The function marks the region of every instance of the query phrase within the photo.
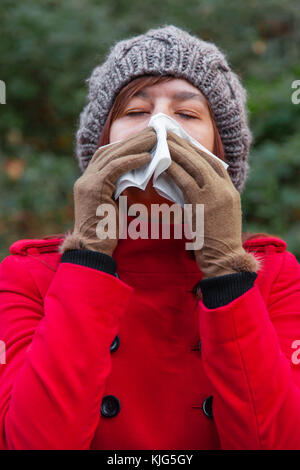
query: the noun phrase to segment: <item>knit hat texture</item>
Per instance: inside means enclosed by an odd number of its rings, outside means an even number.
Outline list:
[[[173,25],[166,25],[160,28],[151,29],[144,34],[120,41],[112,46],[104,62],[93,70],[90,77],[86,81],[89,87],[87,103],[79,117],[79,127],[76,134],[76,152],[80,169],[84,171],[97,148],[100,135],[111,108],[117,95],[124,86],[137,77],[144,75],[169,75],[187,80],[202,92],[210,104],[213,114],[224,148],[226,160],[229,165],[228,172],[235,187],[241,194],[249,171],[248,156],[252,139],[252,135],[248,126],[248,120],[246,104],[247,94],[238,75],[229,67],[225,54],[215,44],[200,39]]]

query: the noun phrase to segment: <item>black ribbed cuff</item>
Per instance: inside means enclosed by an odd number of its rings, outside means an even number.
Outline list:
[[[60,262],[65,262],[77,264],[84,266],[90,267],[116,276],[117,262],[110,256],[104,253],[98,252],[92,250],[84,249],[74,249],[65,251],[62,255]]]
[[[253,272],[243,271],[244,272],[235,273],[202,280],[195,285],[193,290],[197,294],[198,290],[200,289],[202,293],[202,299],[205,306],[211,309],[220,307],[225,305],[242,295],[251,288],[252,288],[257,277],[257,273]]]

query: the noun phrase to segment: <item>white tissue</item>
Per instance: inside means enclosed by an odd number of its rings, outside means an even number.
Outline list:
[[[170,166],[172,161],[166,138],[168,130],[187,140],[207,154],[221,162],[225,169],[229,166],[222,160],[213,154],[196,140],[188,134],[185,131],[176,120],[163,113],[158,113],[151,118],[148,125],[155,129],[157,136],[157,143],[150,152],[151,156],[151,162],[143,167],[126,172],[117,180],[114,198],[117,199],[122,192],[127,188],[132,186],[144,190],[153,174],[153,186],[159,195],[174,202],[184,206],[184,200],[182,192],[169,175],[163,172]]]

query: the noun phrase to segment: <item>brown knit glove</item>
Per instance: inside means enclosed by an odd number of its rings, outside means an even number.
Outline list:
[[[74,185],[74,206],[75,218],[74,229],[72,233],[68,233],[58,250],[62,253],[72,249],[87,249],[105,253],[111,256],[117,245],[119,236],[118,215],[118,207],[113,197],[116,181],[123,173],[137,168],[149,163],[151,160],[150,152],[156,143],[156,133],[152,127],[147,127],[141,131],[121,141],[107,147],[101,148],[96,151],[84,173],[77,179]],[[116,238],[111,238],[101,239],[97,236],[96,229],[100,219],[96,214],[97,209],[100,204],[108,204],[114,208],[113,215],[117,219],[111,223],[116,223]]]
[[[234,186],[229,175],[220,162],[207,155],[195,146],[168,130],[167,140],[173,162],[166,171],[174,180],[183,192],[185,204],[192,204],[193,210],[192,224],[193,232],[196,228],[195,217],[196,204],[204,204],[204,233],[203,247],[199,250],[195,250],[196,261],[203,274],[203,279],[244,271],[257,272],[261,263],[251,254],[246,252],[242,245],[242,217],[240,195]]]

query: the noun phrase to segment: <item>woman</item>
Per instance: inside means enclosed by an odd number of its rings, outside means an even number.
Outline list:
[[[0,267],[0,337],[6,344],[6,364],[2,364],[0,387],[1,449],[300,449],[298,426],[300,418],[300,374],[297,351],[300,334],[300,267],[294,255],[287,251],[285,241],[275,236],[242,234],[240,197],[247,175],[251,135],[247,123],[245,90],[217,47],[201,40],[174,26],[166,26],[115,44],[104,64],[95,68],[89,81],[89,101],[81,114],[77,140],[77,155],[83,174],[74,184],[74,228],[62,237],[16,241]],[[217,160],[206,156],[185,140],[168,131],[167,139],[173,162],[166,172],[181,189],[186,203],[205,206],[204,243],[201,250],[185,250],[186,237],[165,239],[98,238],[96,208],[101,204],[109,204],[118,216],[118,202],[112,197],[120,174],[148,163],[156,138],[155,132],[148,124],[150,117],[160,112],[169,115],[204,146],[229,164],[228,173]],[[150,181],[145,191],[130,187],[122,194],[128,197],[128,207],[137,202],[150,206],[154,203],[171,203],[157,194]],[[129,215],[126,223],[134,221]]]

